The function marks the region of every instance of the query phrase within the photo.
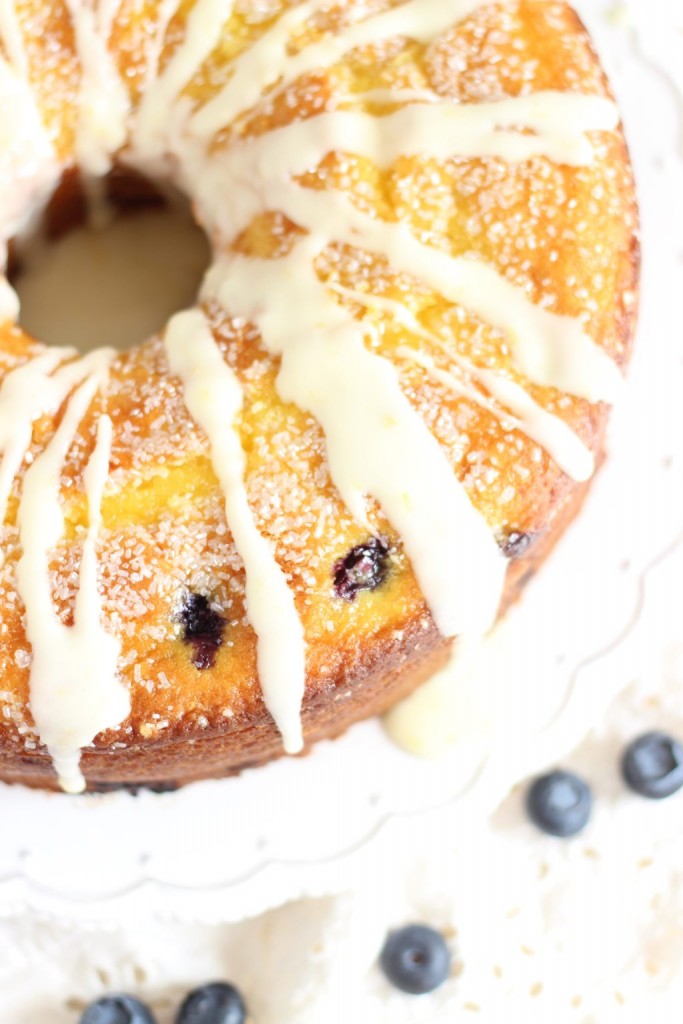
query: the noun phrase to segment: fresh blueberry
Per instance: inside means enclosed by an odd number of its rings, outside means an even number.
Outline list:
[[[536,779],[529,788],[527,795],[527,811],[533,822],[544,832],[559,837],[567,837],[575,835],[583,829],[589,820],[592,807],[592,794],[586,782],[572,773],[561,770],[557,770]]]
[[[673,738],[662,732],[654,731],[645,734],[636,739],[626,748],[622,760],[622,774],[628,786],[638,794],[651,799],[662,799],[670,796],[683,787],[683,745]]]
[[[511,560],[518,560],[524,557],[536,540],[537,534],[532,532],[510,531],[503,536],[499,541],[502,552],[505,557]]]
[[[233,985],[222,982],[214,982],[199,987],[190,992],[180,1007],[175,1024],[244,1024],[246,1017],[246,1009],[241,995]]]
[[[346,557],[336,563],[333,570],[334,588],[337,596],[351,602],[360,590],[373,590],[380,586],[386,577],[389,546],[386,540],[380,537],[371,537],[368,541],[353,548]]]
[[[388,980],[397,988],[404,992],[417,995],[431,992],[445,982],[449,975],[451,964],[451,955],[443,936],[437,931],[427,926],[414,924],[402,928],[389,934],[382,951],[380,958],[381,967]]]
[[[100,998],[89,1005],[85,1010],[80,1020],[80,1024],[156,1024],[155,1018],[147,1007],[137,999],[131,996],[123,994],[114,994]]]
[[[182,640],[193,647],[192,661],[196,668],[202,670],[214,666],[217,649],[222,645],[225,621],[210,605],[208,600],[204,595],[188,592],[179,615],[179,620],[182,626]]]

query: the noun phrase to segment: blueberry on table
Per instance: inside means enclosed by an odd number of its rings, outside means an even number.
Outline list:
[[[123,994],[113,994],[99,998],[86,1008],[80,1020],[80,1024],[156,1024],[156,1020],[149,1009],[137,999],[131,996]]]
[[[213,982],[201,986],[190,992],[180,1007],[175,1024],[244,1024],[246,1017],[246,1009],[241,995],[233,985],[222,982]]]
[[[592,794],[585,781],[574,774],[563,770],[556,770],[536,779],[529,788],[527,795],[527,811],[531,819],[542,831],[557,837],[569,837],[578,834],[588,822],[592,807]]]
[[[414,924],[402,928],[389,934],[380,957],[380,965],[387,979],[397,988],[406,993],[416,995],[429,993],[444,983],[450,974],[451,956],[444,938],[439,932],[428,926]]]
[[[651,799],[663,799],[672,795],[683,787],[683,745],[672,737],[662,732],[656,731],[644,734],[630,743],[624,753],[622,760],[622,774],[628,786],[638,794]]]

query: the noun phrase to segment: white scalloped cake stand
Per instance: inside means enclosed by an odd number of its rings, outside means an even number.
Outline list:
[[[0,902],[94,921],[127,919],[150,910],[193,920],[236,920],[304,894],[341,891],[377,865],[396,861],[416,843],[439,843],[445,830],[461,832],[496,806],[515,782],[570,750],[602,714],[615,694],[629,683],[663,628],[674,628],[664,611],[673,565],[681,564],[683,429],[683,213],[673,197],[683,195],[683,105],[675,40],[665,27],[665,16],[676,19],[676,0],[662,0],[660,18],[645,10],[642,26],[633,26],[609,0],[592,0],[581,5],[611,73],[624,112],[640,184],[645,250],[641,339],[627,392],[613,424],[611,456],[582,516],[498,635],[492,669],[481,680],[475,703],[463,692],[463,721],[477,724],[447,759],[437,762],[418,761],[390,744],[378,721],[363,724],[335,743],[323,743],[307,758],[285,760],[231,780],[193,785],[175,794],[74,798],[0,787]]]

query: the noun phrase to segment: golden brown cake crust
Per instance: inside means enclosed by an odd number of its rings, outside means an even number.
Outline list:
[[[280,736],[264,704],[256,672],[255,636],[244,615],[244,573],[226,524],[221,493],[209,462],[204,435],[188,416],[178,384],[168,370],[162,340],[156,337],[137,350],[117,356],[102,404],[114,421],[111,483],[104,500],[100,582],[106,614],[122,641],[122,677],[131,690],[132,713],[119,729],[100,734],[82,757],[89,788],[139,784],[179,785],[196,779],[226,775],[281,754]],[[206,307],[215,337],[245,391],[241,433],[247,456],[247,491],[261,531],[269,538],[294,590],[307,641],[307,671],[303,715],[306,744],[339,734],[354,722],[383,711],[429,676],[445,660],[450,644],[438,634],[400,542],[376,505],[369,514],[374,534],[388,538],[391,549],[383,585],[346,602],[334,593],[334,566],[368,536],[345,509],[329,479],[322,433],[312,417],[278,399],[274,387],[276,364],[251,327],[231,321],[217,305]],[[344,174],[381,216],[397,216],[450,252],[484,259],[554,312],[583,317],[587,333],[624,369],[630,356],[637,308],[639,257],[636,199],[626,146],[621,132],[595,134],[596,159],[591,167],[561,167],[541,157],[511,167],[496,159],[406,160],[379,174],[360,161]],[[289,109],[267,108],[248,128],[256,135],[287,118],[308,116],[339,89],[359,82],[433,88],[465,103],[547,89],[610,95],[608,86],[584,28],[565,2],[522,1],[481,8],[431,46],[394,43],[296,83],[287,92]],[[457,398],[413,367],[400,371],[403,390],[438,438],[473,501],[504,545],[514,533],[531,539],[524,556],[510,561],[501,611],[516,598],[580,508],[588,486],[571,481],[539,446],[464,398]],[[28,647],[15,577],[19,548],[15,526],[18,480],[5,527],[5,561],[0,572],[0,671],[3,677],[0,728],[0,779],[36,786],[56,786],[50,758],[34,734],[29,707]],[[25,24],[42,26],[30,47],[33,66],[50,68],[35,86],[67,171],[73,163],[74,98],[78,76],[68,18],[59,0],[26,0],[18,6]],[[455,351],[516,376],[503,339],[469,314],[453,316],[453,309],[371,258],[361,273],[388,297],[399,297],[428,328],[449,326]],[[73,620],[73,574],[79,563],[85,517],[83,470],[94,444],[97,407],[92,407],[65,466],[61,489],[69,530],[51,563],[53,598],[65,624]],[[155,3],[133,6],[125,0],[112,33],[119,63],[135,95],[144,73],[144,41],[154,23]],[[608,407],[530,385],[529,394],[569,424],[598,457],[602,454]],[[221,622],[221,644],[207,653],[184,637],[186,608],[192,594],[204,598]],[[238,244],[248,256],[290,245],[294,228],[274,214],[253,224]],[[322,280],[353,286],[359,273],[358,253],[332,246],[317,268]],[[36,344],[15,327],[0,333],[1,376],[38,352]],[[312,175],[311,187],[341,183],[342,168],[332,155]],[[31,452],[40,453],[58,425],[59,415],[36,423]],[[168,31],[168,54],[184,31],[183,7]],[[401,330],[385,332],[382,353],[391,356],[403,340]],[[207,73],[194,85],[197,101],[217,86]],[[419,203],[428,173],[433,187]]]

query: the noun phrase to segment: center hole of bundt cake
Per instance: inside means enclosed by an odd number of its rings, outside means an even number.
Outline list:
[[[21,303],[20,325],[46,344],[71,345],[84,352],[104,345],[125,351],[162,329],[171,315],[193,303],[210,260],[209,243],[192,218],[188,201],[178,194],[162,194],[140,176],[118,169],[93,189],[84,189],[76,174],[67,175],[54,195],[37,230],[15,242],[9,272]]]

